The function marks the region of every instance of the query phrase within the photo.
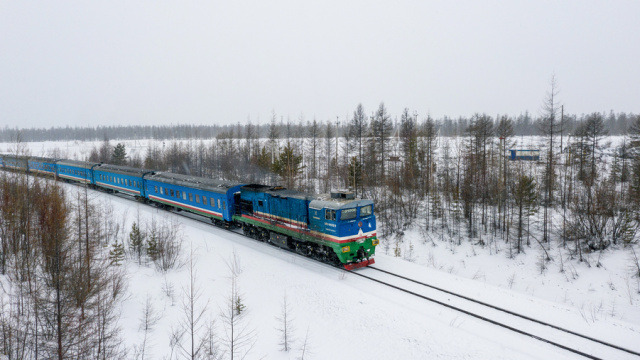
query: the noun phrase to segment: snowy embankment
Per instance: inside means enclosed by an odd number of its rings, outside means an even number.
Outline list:
[[[284,252],[274,247],[180,216],[183,237],[183,253],[187,261],[192,248],[194,256],[197,288],[201,291],[198,307],[206,307],[206,318],[215,320],[219,345],[224,349],[225,341],[224,320],[219,316],[231,292],[229,265],[237,258],[241,268],[237,284],[247,311],[240,327],[255,334],[255,345],[247,358],[298,359],[306,339],[308,359],[337,359],[360,358],[385,359],[543,359],[580,358],[562,350],[428,302],[380,286],[337,269]],[[619,344],[631,347],[640,334],[637,313],[596,312],[571,306],[569,299],[552,301],[539,299],[548,289],[571,283],[563,279],[559,282],[552,276],[536,277],[534,269],[528,272],[521,262],[505,259],[502,255],[486,256],[479,254],[466,261],[473,263],[484,261],[484,276],[475,280],[456,275],[461,270],[447,271],[404,261],[383,255],[377,256],[377,266],[413,277],[545,320],[552,320],[577,331],[614,340]],[[161,358],[171,353],[170,330],[184,320],[183,305],[185,287],[189,280],[188,266],[164,274],[156,272],[151,266],[139,266],[130,259],[126,264],[130,285],[130,296],[122,305],[121,328],[128,347],[132,348],[143,341],[140,320],[147,297],[151,299],[153,308],[159,320],[150,333],[147,351],[151,358]],[[115,211],[131,221],[139,216],[141,220],[175,215],[130,201],[105,194],[97,194],[95,201],[110,202]],[[287,298],[295,342],[289,353],[281,351],[279,327],[285,293]],[[497,287],[487,282],[501,269],[505,277],[513,271],[519,273],[513,286],[520,286],[532,295]],[[438,263],[456,263],[455,255],[438,256]],[[610,291],[601,291],[602,298],[610,299]],[[167,296],[167,288],[173,288],[173,296]]]

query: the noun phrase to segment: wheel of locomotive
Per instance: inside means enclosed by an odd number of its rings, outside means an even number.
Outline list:
[[[324,246],[319,246],[314,253],[314,258],[322,262],[328,262],[329,257],[328,254],[327,248]]]
[[[302,255],[306,257],[310,257],[313,253],[313,248],[306,244],[302,242],[296,242],[296,246],[295,250],[297,253]]]
[[[265,242],[269,239],[269,233],[268,231],[264,229],[260,229],[259,238],[260,241]]]

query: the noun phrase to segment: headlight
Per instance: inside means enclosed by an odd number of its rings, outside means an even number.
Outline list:
[[[344,246],[346,247],[342,247],[342,252],[345,253],[350,251],[350,246]]]
[[[379,239],[373,239],[372,241],[372,245],[375,246],[379,245]]]

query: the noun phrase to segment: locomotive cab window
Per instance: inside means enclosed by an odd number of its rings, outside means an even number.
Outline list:
[[[330,220],[335,221],[336,219],[336,212],[335,210],[331,210],[327,209],[326,211],[325,209],[325,218],[326,220]]]
[[[360,217],[363,217],[368,216],[372,214],[372,205],[368,205],[360,208]]]
[[[356,218],[356,208],[351,208],[353,209],[345,209],[341,211],[340,221],[341,220],[348,220]]]

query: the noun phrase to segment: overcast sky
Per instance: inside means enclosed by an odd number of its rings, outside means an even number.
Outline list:
[[[640,1],[513,1],[350,1],[346,0],[292,1],[26,1],[0,0],[0,126],[35,127],[122,124],[225,124],[241,122],[267,123],[275,111],[278,119],[343,119],[361,102],[369,114],[383,101],[392,115],[398,116],[405,107],[421,116],[469,116],[476,112],[517,115],[526,111],[538,115],[551,78],[555,74],[566,113],[583,113],[609,110],[640,113]]]

